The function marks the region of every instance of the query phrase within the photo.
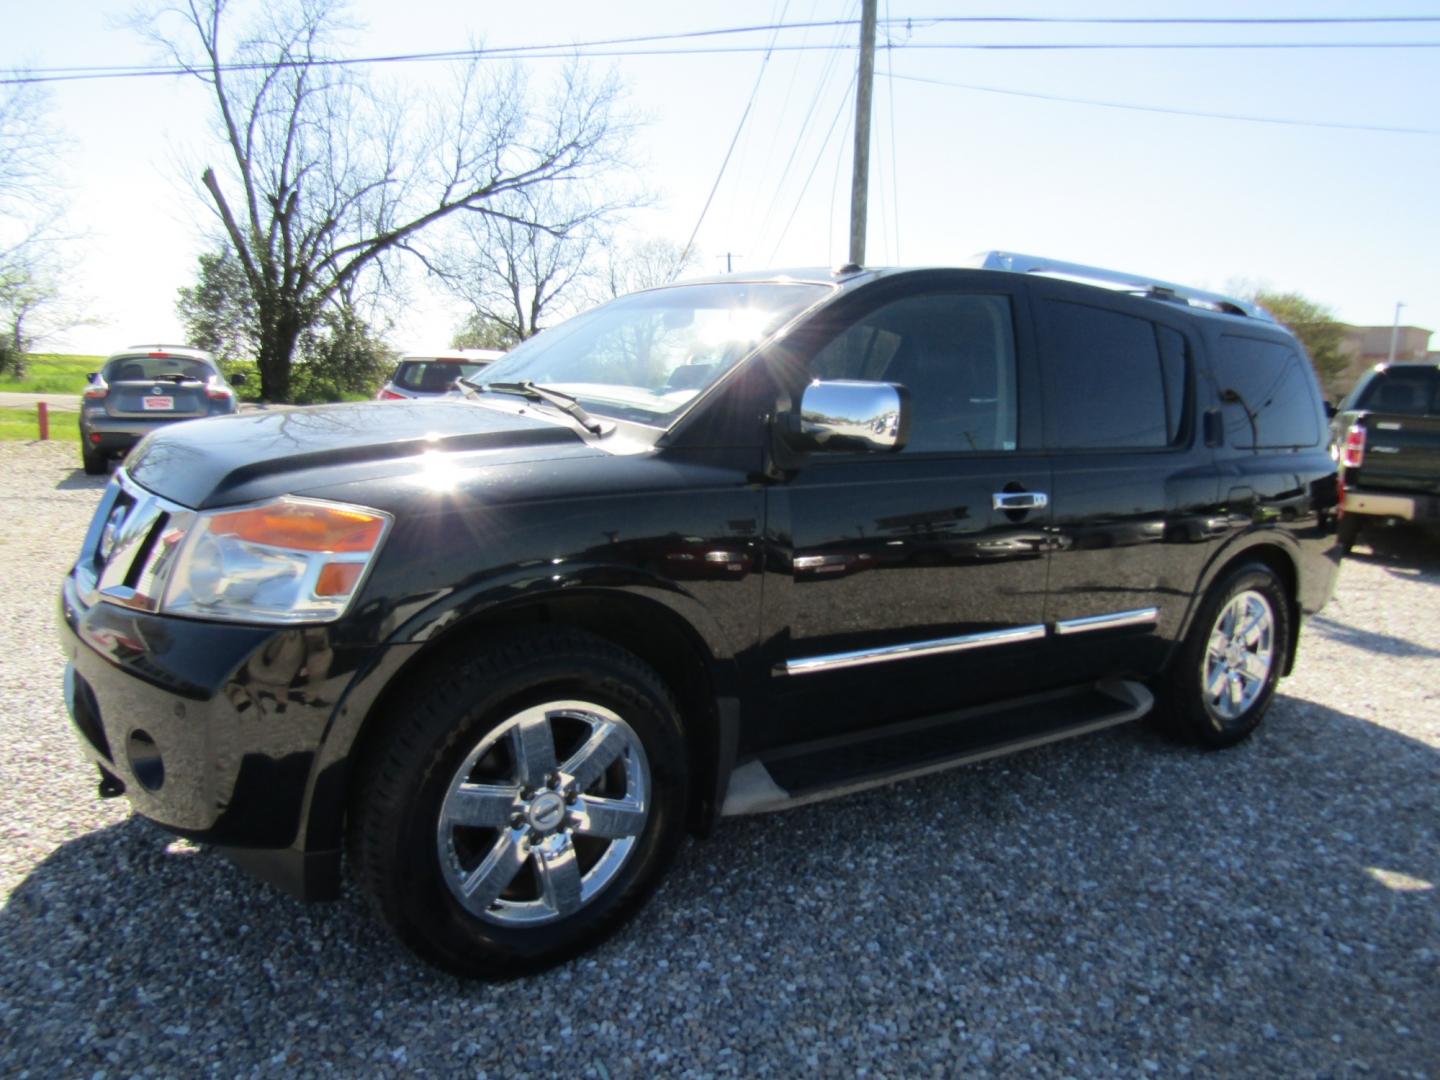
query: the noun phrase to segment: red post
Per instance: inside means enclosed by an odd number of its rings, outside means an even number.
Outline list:
[[[49,425],[48,406],[46,402],[40,401],[37,406],[39,429],[39,436],[40,440],[44,441],[49,439]]]

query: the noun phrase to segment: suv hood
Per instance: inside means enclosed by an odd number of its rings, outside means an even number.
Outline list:
[[[137,483],[162,497],[195,509],[235,504],[403,471],[424,452],[479,452],[485,465],[598,454],[566,423],[515,415],[466,401],[440,399],[435,401],[367,402],[251,413],[171,425],[150,434],[130,456],[125,468]]]

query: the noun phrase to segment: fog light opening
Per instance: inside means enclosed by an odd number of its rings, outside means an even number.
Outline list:
[[[127,758],[132,772],[138,782],[148,791],[158,791],[164,783],[164,770],[163,759],[153,738],[142,729],[135,729],[128,737],[126,747]]]

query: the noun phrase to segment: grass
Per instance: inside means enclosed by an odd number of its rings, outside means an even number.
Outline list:
[[[0,441],[33,441],[39,438],[37,412],[34,407],[0,407]],[[78,444],[79,434],[79,414],[75,412],[60,412],[50,410],[50,437],[52,441],[67,441]]]
[[[87,384],[87,374],[100,368],[105,360],[103,356],[54,354],[30,354],[27,358],[27,373],[24,379],[0,378],[0,391],[66,394],[81,395]]]

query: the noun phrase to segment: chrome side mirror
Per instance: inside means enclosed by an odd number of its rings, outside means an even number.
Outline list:
[[[909,392],[902,386],[876,381],[813,381],[803,392],[798,417],[792,420],[793,441],[801,449],[860,452],[891,452],[901,450],[908,440],[910,417]]]

